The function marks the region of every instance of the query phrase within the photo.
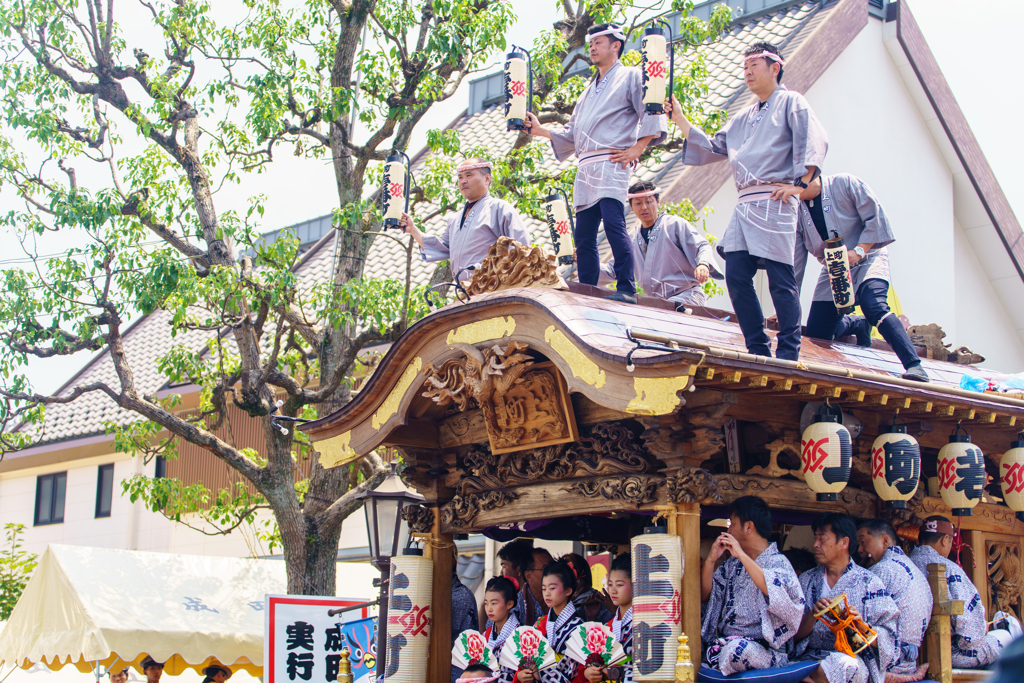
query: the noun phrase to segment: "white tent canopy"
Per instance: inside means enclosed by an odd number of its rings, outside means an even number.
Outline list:
[[[174,675],[187,668],[199,670],[215,659],[235,669],[244,669],[255,676],[262,673],[265,595],[286,593],[285,563],[279,561],[179,555],[56,545],[48,546],[0,637],[0,661],[25,667],[40,662],[55,670],[70,662],[85,673],[98,663],[105,668],[139,664],[146,654],[165,664],[165,672]]]

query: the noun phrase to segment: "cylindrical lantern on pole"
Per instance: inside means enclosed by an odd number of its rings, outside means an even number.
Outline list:
[[[561,264],[573,264],[574,244],[573,240],[574,226],[572,215],[569,210],[568,200],[562,192],[555,190],[545,198],[545,215],[552,241],[552,246],[556,256],[556,261]]]
[[[881,433],[871,445],[871,470],[875,491],[884,504],[885,509],[906,508],[906,502],[914,496],[920,480],[921,468],[921,458],[920,447],[915,438],[907,434],[907,426],[897,425],[894,418],[893,424],[881,427]]]
[[[681,539],[677,536],[668,534],[663,527],[647,527],[643,535],[632,538],[631,545],[633,580],[633,651],[634,663],[633,680],[638,681],[673,681],[677,640],[681,632],[680,596],[683,567]]]
[[[1018,433],[1018,438],[1011,443],[1011,448],[1003,455],[1000,465],[1000,483],[1005,504],[1016,513],[1018,519],[1024,522],[1024,431]]]
[[[834,501],[838,499],[838,493],[844,489],[849,479],[852,457],[852,439],[848,430],[841,424],[842,412],[840,408],[826,403],[821,406],[814,418],[814,422],[804,430],[802,437],[801,457],[805,482],[817,495],[817,501]]]
[[[432,615],[430,602],[432,594],[433,565],[431,560],[424,557],[420,549],[406,549],[402,556],[392,558],[388,602],[388,614],[386,628],[377,629],[386,633],[386,643],[378,643],[378,648],[385,647],[387,655],[384,680],[395,683],[426,683],[427,669],[424,665],[428,658]]]
[[[504,68],[503,86],[504,90],[504,111],[508,131],[519,131],[527,129],[527,112],[532,110],[532,69],[530,54],[526,49],[513,45],[511,52],[507,53]]]
[[[986,477],[983,452],[977,447],[971,444],[971,437],[965,432],[960,434],[962,427],[958,423],[947,444],[939,450],[937,469],[940,494],[945,504],[949,506],[954,516],[971,516],[973,507],[979,502],[983,493]]]
[[[664,114],[663,103],[673,91],[674,83],[674,47],[671,28],[664,20],[655,20],[644,32],[641,43],[642,100],[647,113],[656,114]]]
[[[408,212],[410,181],[411,176],[409,167],[410,163],[409,157],[403,152],[398,153],[388,156],[385,162],[382,186],[382,210],[385,229],[399,227],[403,212]]]
[[[833,238],[826,241],[824,251],[824,264],[829,277],[833,301],[840,314],[844,315],[853,311],[855,306],[855,294],[853,287],[851,272],[847,250],[842,240],[834,230]]]

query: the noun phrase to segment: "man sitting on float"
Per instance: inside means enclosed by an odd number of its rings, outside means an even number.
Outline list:
[[[706,605],[702,626],[701,640],[708,646],[707,661],[724,675],[755,669],[779,668],[788,665],[787,645],[798,632],[804,612],[804,596],[798,579],[790,563],[768,539],[772,530],[771,513],[766,502],[757,496],[745,496],[735,500],[729,507],[730,529],[718,536],[703,567],[701,582],[701,598]],[[727,552],[731,556],[715,570],[716,561]]]
[[[438,261],[449,259],[453,279],[469,280],[471,274],[466,269],[479,266],[499,237],[509,237],[526,246],[531,245],[531,238],[516,209],[508,202],[489,195],[489,190],[492,180],[492,162],[472,157],[462,162],[457,168],[459,190],[467,202],[463,209],[446,217],[446,228],[440,236],[426,235],[416,228],[410,215],[403,212],[401,223],[403,230],[415,238],[424,261]]]
[[[931,617],[933,604],[932,595],[926,578],[899,546],[897,534],[891,523],[881,518],[860,522],[857,531],[858,551],[865,566],[880,578],[889,591],[899,610],[895,653],[886,673],[893,676],[895,680],[920,680],[926,668],[925,663],[919,677],[917,661],[924,634]]]
[[[630,185],[627,196],[630,208],[641,224],[628,235],[632,246],[633,272],[637,283],[646,295],[665,299],[675,304],[677,310],[693,306],[706,306],[707,299],[702,286],[711,277],[718,279],[725,278],[712,263],[712,248],[708,241],[693,225],[682,219],[660,211],[660,190],[651,182],[643,181]],[[615,281],[616,265],[614,260],[601,265],[601,285]]]
[[[880,578],[852,561],[851,552],[856,543],[856,525],[849,515],[838,513],[823,513],[811,523],[814,534],[814,554],[818,566],[802,574],[799,578],[806,602],[806,612],[796,638],[796,658],[803,660],[818,660],[820,665],[807,680],[820,683],[884,683],[885,673],[894,657],[898,612],[897,606]],[[854,655],[838,651],[837,634],[814,615],[834,611],[868,625],[878,637],[865,647],[866,639],[849,643]],[[853,629],[843,629],[841,636],[850,633]]]
[[[1009,631],[1000,629],[987,632],[986,612],[978,591],[962,568],[956,563],[948,558],[956,531],[951,521],[939,514],[927,518],[919,533],[919,545],[910,553],[910,560],[927,575],[929,564],[941,564],[945,566],[949,600],[962,600],[964,605],[963,614],[951,616],[952,664],[954,668],[983,668],[995,661],[1003,648],[1013,640]]]

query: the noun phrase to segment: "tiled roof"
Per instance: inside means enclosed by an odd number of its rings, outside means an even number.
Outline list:
[[[740,54],[745,45],[755,40],[765,40],[784,47],[784,55],[791,55],[839,0],[821,2],[802,0],[779,10],[741,19],[716,43],[703,47],[709,72],[709,92],[706,101],[710,108],[728,106],[730,113],[745,105]],[[179,343],[197,349],[202,348],[213,333],[194,332],[176,337],[170,335],[168,313],[157,312],[139,320],[125,336],[125,347],[139,393],[154,394],[166,384],[156,367],[156,359]],[[48,407],[46,414],[44,441],[55,442],[102,433],[106,420],[135,419],[135,414],[119,410],[105,395],[97,392],[85,395],[72,404]],[[460,116],[451,126],[459,131],[464,148],[479,145],[508,150],[514,142],[516,134],[507,132],[497,106],[492,106],[477,114]],[[402,278],[405,259],[405,250],[392,239],[376,238],[368,255],[364,272],[367,278]],[[330,278],[333,241],[325,240],[299,267],[299,276],[307,285]],[[119,387],[109,354],[100,353],[68,383],[67,388],[94,381],[103,381]],[[672,163],[677,153],[671,153],[660,161],[638,169],[637,179],[657,179],[662,188],[668,187],[682,169],[682,165]],[[412,279],[414,285],[427,283],[436,265],[423,262],[414,252]],[[524,215],[524,220],[536,243],[550,245],[546,227],[537,219]],[[569,167],[573,161],[557,162],[547,144],[544,153],[544,168],[552,171]],[[427,231],[438,235],[444,228],[444,217],[439,215],[427,222]],[[426,155],[422,153],[415,158],[414,167],[421,165]],[[427,207],[421,215],[429,214],[434,207]],[[677,68],[687,62],[681,55]]]

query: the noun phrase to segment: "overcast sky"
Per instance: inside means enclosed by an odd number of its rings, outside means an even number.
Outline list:
[[[1024,109],[1024,95],[1013,79],[1002,75],[1004,67],[1013,73],[1019,61],[1018,30],[1024,23],[1024,3],[1019,0],[990,0],[982,4],[958,0],[910,0],[910,4],[928,42],[1018,217],[1024,216],[1024,164],[1020,163],[1024,149],[1017,117]],[[219,211],[234,209],[243,214],[251,196],[262,193],[268,197],[263,224],[268,231],[329,213],[338,203],[332,174],[326,163],[322,173],[313,172],[310,163],[279,152],[268,173],[247,178],[241,187],[229,187],[216,198]],[[540,27],[550,27],[561,4],[555,0],[513,0],[518,20],[507,36],[508,42],[530,46]],[[49,391],[58,387],[86,362],[86,357],[35,362],[29,375],[39,391]],[[427,129],[445,127],[467,107],[468,83],[449,101],[435,107],[423,120],[410,148],[410,155],[423,146]],[[21,252],[17,241],[8,234],[0,237],[0,249],[5,255],[16,256]],[[127,40],[131,48],[133,36],[145,34],[145,26],[132,26],[133,18],[121,18],[128,25]],[[41,254],[67,248],[64,241],[42,245]],[[13,209],[9,192],[0,191],[0,209]],[[866,129],[886,122],[864,121]]]

